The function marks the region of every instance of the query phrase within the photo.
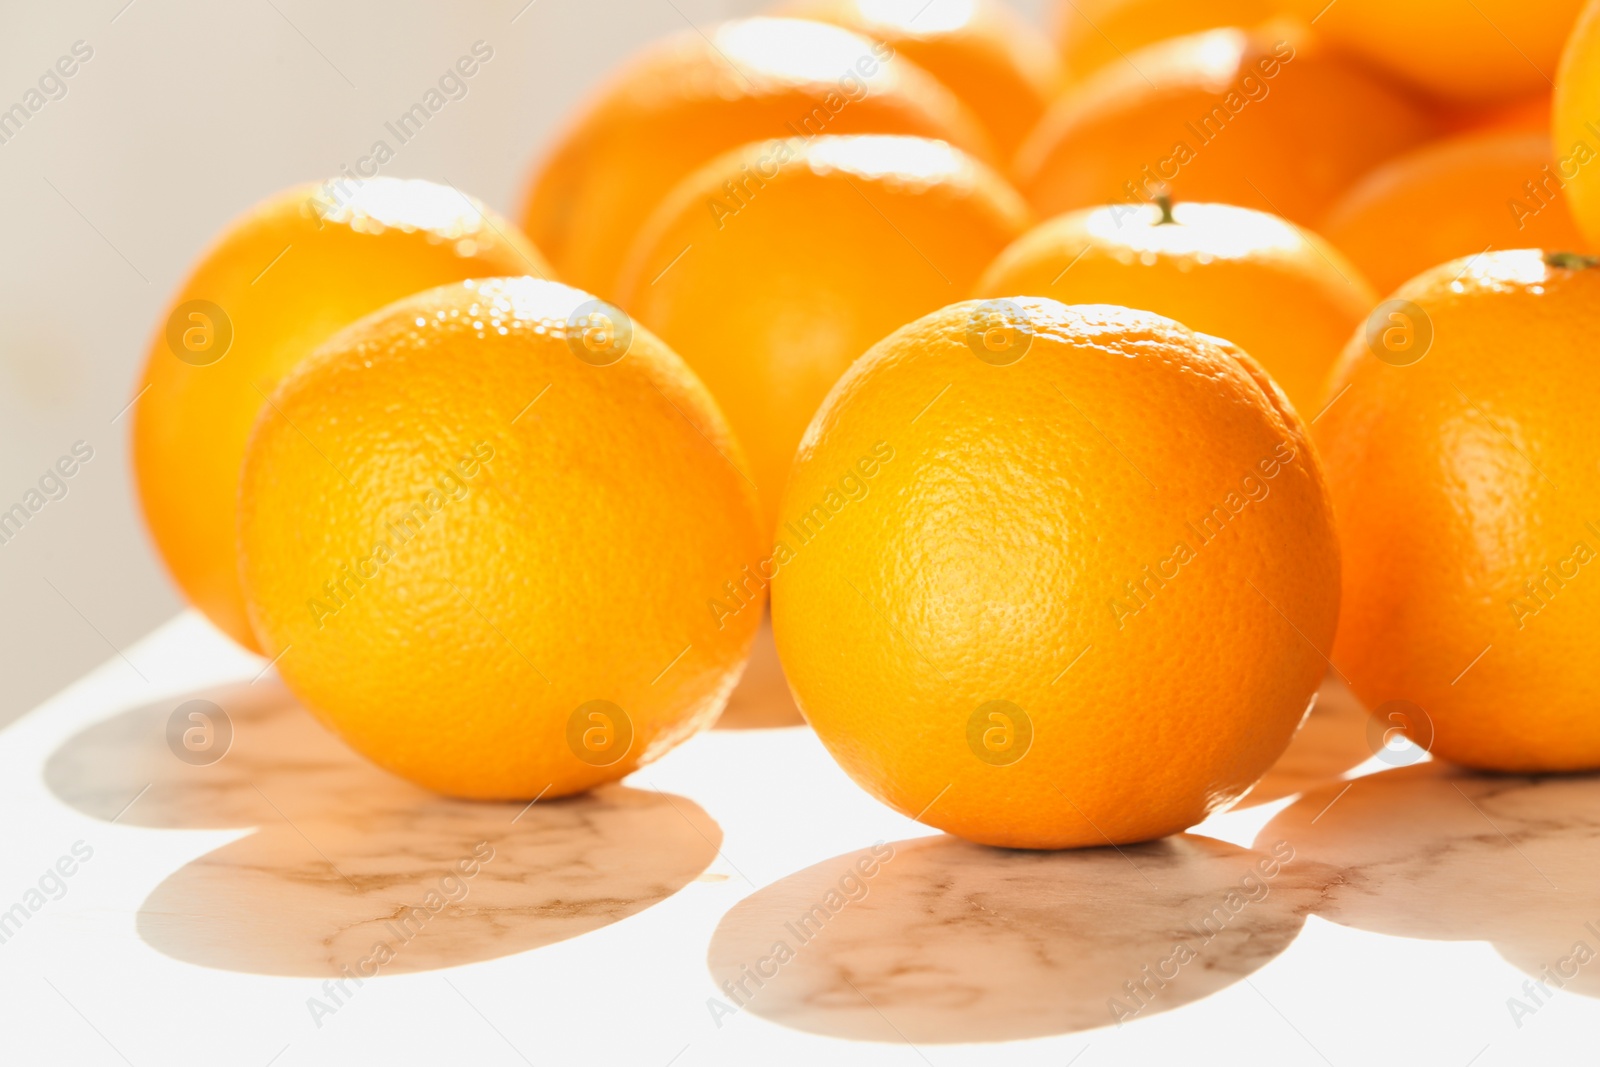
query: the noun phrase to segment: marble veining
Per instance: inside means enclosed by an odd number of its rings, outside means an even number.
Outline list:
[[[721,830],[701,808],[684,798],[611,785],[586,795],[525,805],[456,801],[429,794],[369,764],[316,723],[277,683],[265,681],[201,694],[228,712],[235,735],[226,756],[205,767],[182,762],[166,746],[167,717],[176,701],[131,711],[86,729],[56,751],[46,766],[46,783],[65,802],[90,816],[145,827],[254,828],[253,832],[181,867],[150,892],[137,917],[137,931],[151,946],[178,959],[224,969],[283,975],[370,977],[457,965],[519,952],[584,934],[651,906],[699,877],[716,856]]]
[[[1322,853],[1301,825],[1279,820],[1248,850],[1192,834],[1138,846],[1049,854],[986,849],[949,838],[920,839],[850,853],[791,875],[747,898],[723,918],[707,957],[719,994],[707,1005],[714,1017],[746,1010],[795,1028],[854,1039],[922,1043],[1009,1040],[1128,1024],[1202,998],[1238,982],[1289,947],[1310,913],[1333,912],[1362,886],[1363,874]],[[1281,759],[1237,806],[1243,808],[1322,788],[1308,821],[1342,788],[1341,777],[1375,754],[1367,713],[1346,686],[1330,674],[1313,710]],[[1428,835],[1420,826],[1412,849]]]
[[[1184,835],[1145,845],[1051,853],[995,850],[943,837],[896,842],[837,857],[787,877],[744,900],[722,920],[709,951],[709,967],[721,994],[710,1006],[713,1014],[746,1010],[796,1028],[859,1040],[928,1043],[1009,1040],[1122,1024],[1202,998],[1255,971],[1290,944],[1322,893],[1324,871],[1309,869],[1289,852],[1251,851],[1199,836]]]
[[[182,866],[151,890],[136,918],[140,937],[168,956],[221,969],[316,977],[408,973],[498,957],[581,935],[649,907],[705,874],[722,839],[716,823],[690,800],[616,786],[533,806],[455,801],[418,789],[354,755],[270,679],[196,694],[226,710],[234,736],[226,756],[206,766],[184,762],[168,748],[167,719],[179,699],[117,715],[82,731],[55,751],[44,770],[48,786],[67,803],[94,818],[150,828],[240,828],[249,833]],[[751,1010],[801,1028],[883,1040],[967,1041],[1033,1036],[1128,1022],[1203,997],[1261,966],[1288,945],[1330,881],[1298,857],[1261,876],[1272,843],[1255,853],[1198,836],[1134,847],[1049,855],[985,849],[945,837],[899,843],[870,878],[860,875],[857,853],[792,875],[745,900],[724,919],[711,946],[712,971],[727,1010]],[[1331,780],[1367,757],[1364,713],[1344,689],[1331,681],[1292,747],[1244,803],[1264,801]],[[732,728],[800,724],[765,633],[723,725]],[[796,953],[763,988],[749,985],[748,973],[787,935]],[[827,916],[826,928],[802,940],[782,927],[804,913]],[[812,911],[832,887],[842,908]],[[855,869],[860,900],[838,886]]]
[[[1284,811],[1264,829],[1259,841],[1289,839],[1310,859],[1340,872],[1319,912],[1344,925],[1387,934],[1445,940],[1488,940],[1513,965],[1553,988],[1600,997],[1600,777],[1589,775],[1534,777],[1479,774],[1437,763],[1426,763],[1361,777],[1348,785],[1318,788]]]

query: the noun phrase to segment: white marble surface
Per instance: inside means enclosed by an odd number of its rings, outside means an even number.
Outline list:
[[[1481,778],[1427,763],[1395,768],[1371,757],[1364,716],[1334,686],[1283,761],[1244,804],[1177,838],[1138,847],[1055,854],[1000,853],[935,834],[882,807],[850,784],[793,714],[766,649],[720,727],[594,796],[525,806],[465,804],[429,796],[363,763],[307,716],[260,664],[185,615],[0,733],[0,999],[0,1062],[21,1064],[624,1063],[1124,1064],[1149,1062],[1486,1065],[1593,1061],[1600,1005],[1600,778]],[[233,734],[221,759],[179,758],[167,740],[173,710],[197,698],[225,709]]]

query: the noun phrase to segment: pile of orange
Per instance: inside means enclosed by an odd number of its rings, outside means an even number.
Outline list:
[[[1600,240],[1600,0],[1517,5],[1499,0],[1060,0],[1052,43],[999,0],[791,0],[764,16],[686,30],[629,59],[539,155],[515,223],[449,186],[385,176],[287,189],[228,226],[174,297],[148,353],[132,430],[138,489],[156,546],[193,605],[273,666],[316,717],[381,766],[455,796],[530,799],[576,792],[628,774],[717,720],[767,615],[794,699],[831,753],[862,787],[900,812],[977,842],[1034,849],[1125,843],[1181,831],[1243,796],[1286,749],[1330,670],[1375,710],[1403,703],[1409,737],[1438,756],[1478,768],[1534,772],[1600,769],[1594,646],[1600,627],[1600,388],[1588,366],[1600,320]]]

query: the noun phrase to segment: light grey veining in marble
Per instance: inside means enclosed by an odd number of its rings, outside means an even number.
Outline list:
[[[698,878],[715,857],[722,835],[714,821],[689,799],[616,786],[531,806],[449,800],[427,793],[369,764],[316,723],[277,683],[265,681],[201,694],[228,712],[235,734],[227,755],[207,767],[179,760],[166,745],[167,718],[176,701],[123,714],[86,729],[57,749],[46,767],[46,782],[63,801],[94,817],[151,828],[242,828],[252,832],[175,870],[150,893],[137,917],[138,932],[149,944],[175,958],[224,969],[286,975],[390,974],[426,970],[503,956],[583,934],[645,909]]]
[[[709,953],[709,967],[727,1008],[746,1010],[800,1029],[855,1039],[939,1043],[1027,1038],[1125,1023],[1199,999],[1250,974],[1287,947],[1321,894],[1321,875],[1299,862],[1189,834],[1145,845],[1051,853],[997,850],[942,837],[891,843],[828,860],[768,886],[737,905],[720,924]]]
[[[720,924],[707,958],[725,1010],[747,1010],[796,1028],[855,1039],[938,1043],[1019,1039],[1130,1023],[1223,990],[1266,963],[1292,943],[1308,914],[1321,907],[1335,872],[1307,856],[1287,836],[1264,835],[1255,852],[1191,834],[1143,845],[1048,854],[988,849],[944,837],[895,843],[887,863],[871,849],[844,855],[784,878],[737,905]],[[1374,755],[1365,709],[1336,677],[1329,675],[1313,711],[1280,760],[1238,806],[1251,807],[1336,781]]]
[[[228,754],[208,766],[186,764],[168,748],[167,719],[178,700],[124,713],[85,729],[55,750],[44,772],[50,788],[69,805],[96,818],[144,828],[237,828],[247,833],[172,872],[148,895],[136,918],[140,937],[171,957],[218,968],[282,975],[397,974],[495,958],[581,935],[655,904],[703,874],[722,839],[715,822],[688,799],[620,787],[531,806],[453,801],[419,789],[367,763],[311,718],[276,681],[265,680],[197,694],[225,709],[235,732]],[[804,1028],[883,1038],[883,1019],[862,997],[894,1005],[896,1022],[933,1041],[1019,1037],[1099,1026],[1114,1020],[1113,997],[1133,1019],[1196,999],[1252,971],[1293,939],[1311,895],[1301,870],[1291,862],[1211,938],[1198,927],[1263,858],[1205,838],[1186,837],[1133,849],[1040,855],[985,849],[944,838],[905,843],[828,930],[783,968],[782,980],[752,1000],[752,1010]],[[1347,693],[1330,683],[1306,727],[1249,801],[1279,796],[1336,776],[1365,758],[1364,717]],[[734,908],[711,947],[718,982],[765,955],[768,920],[812,905],[849,862],[845,858],[787,877]],[[766,635],[731,713],[733,728],[797,723]],[[1174,947],[1188,940],[1195,958],[1174,963]]]
[[[1265,827],[1259,840],[1287,838],[1309,858],[1336,871],[1320,913],[1341,924],[1386,934],[1434,939],[1490,941],[1510,963],[1553,988],[1600,997],[1600,775],[1532,777],[1478,774],[1435,762],[1360,777],[1348,786],[1327,786],[1307,794]]]

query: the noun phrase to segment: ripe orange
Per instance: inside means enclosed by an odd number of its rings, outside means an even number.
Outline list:
[[[1183,199],[1237,204],[1271,212],[1302,225],[1314,225],[1340,191],[1373,166],[1425,138],[1433,122],[1422,107],[1348,59],[1322,47],[1289,24],[1279,23],[1254,31],[1218,30],[1154,44],[1103,70],[1057,102],[1018,153],[1016,171],[1021,191],[1042,214],[1110,203],[1148,202],[1164,187]]]
[[[280,384],[252,433],[240,483],[241,574],[255,629],[291,690],[359,752],[415,783],[447,794],[483,798],[557,797],[623,776],[714,720],[742,668],[760,613],[718,620],[706,605],[762,546],[754,495],[737,473],[738,449],[708,393],[670,349],[621,314],[564,285],[525,278],[459,283],[397,301],[336,335]]]
[[[1571,175],[1567,194],[1574,217],[1593,245],[1600,246],[1600,0],[1590,0],[1573,32],[1562,57],[1554,95],[1554,147],[1563,176]]]
[[[1345,551],[1344,612],[1333,657],[1369,708],[1404,700],[1422,711],[1412,721],[1431,724],[1434,754],[1472,766],[1512,771],[1566,771],[1600,767],[1600,683],[1593,668],[1600,623],[1600,449],[1592,430],[1600,416],[1600,392],[1592,371],[1594,339],[1600,327],[1600,270],[1595,261],[1523,250],[1490,254],[1437,267],[1403,285],[1381,316],[1346,349],[1337,385],[1343,391],[1318,426]]]
[[[1488,105],[1467,103],[1449,103],[1437,109],[1441,130],[1453,133],[1494,130],[1549,133],[1552,115],[1552,93],[1548,90],[1505,102],[1499,102]]]
[[[264,201],[228,226],[176,293],[150,346],[133,413],[132,442],[134,472],[145,518],[158,549],[184,595],[227,635],[253,651],[261,650],[249,626],[236,572],[235,521],[239,470],[251,424],[278,380],[328,336],[363,315],[418,290],[465,278],[548,271],[548,266],[512,224],[452,188],[421,181],[378,177],[355,186],[342,182],[292,187]]]
[[[905,133],[945,139],[985,157],[992,151],[976,117],[947,89],[884,42],[876,43],[838,27],[804,20],[758,18],[720,24],[705,36],[690,30],[651,47],[626,65],[572,122],[534,174],[525,198],[523,226],[568,282],[609,297],[623,257],[647,216],[680,179],[719,154],[751,141],[780,137],[808,139],[826,133]]]
[[[1026,229],[1031,218],[1019,196],[992,170],[949,144],[919,138],[861,135],[748,145],[716,160],[682,183],[661,207],[635,245],[618,300],[678,351],[717,397],[748,453],[770,520],[804,429],[829,389],[855,358],[898,326],[966,294],[988,261]]]
[[[1544,91],[1486,110],[1481,119],[1481,128],[1512,129],[1530,131],[1547,132],[1550,127],[1553,109],[1553,94],[1548,88]]]
[[[772,615],[778,650],[800,707],[832,754],[862,787],[897,810],[972,841],[1010,847],[1053,848],[1139,841],[1184,829],[1241,795],[1283,752],[1321,682],[1338,611],[1338,546],[1317,460],[1299,419],[1257,365],[1236,348],[1144,311],[1021,297],[952,305],[902,328],[869,351],[836,386],[808,430],[786,490],[773,558]]]
[[[1554,77],[1557,60],[1584,0],[1541,0],[1535,4],[1516,0],[1397,0],[1295,0],[1287,6],[1314,22],[1318,33],[1433,96],[1454,101],[1498,101],[1546,88]]]
[[[1129,55],[1142,47],[1161,40],[1219,28],[1250,27],[1269,20],[1283,11],[1283,0],[1078,0],[1056,0],[1054,7],[1055,36],[1068,78],[1079,82],[1103,67],[1125,61]]]
[[[895,51],[935,76],[969,106],[984,125],[1001,159],[1008,160],[1058,91],[1061,73],[1055,53],[1026,21],[1000,0],[796,0],[783,6],[783,13],[838,24],[872,39],[886,41]]]
[[[1022,293],[1051,297],[1066,304],[1114,304],[1146,310],[1174,319],[1197,331],[1228,339],[1253,356],[1285,391],[1300,413],[1309,418],[1319,411],[1328,374],[1352,332],[1364,319],[1377,299],[1359,271],[1318,236],[1271,215],[1227,205],[1179,203],[1167,214],[1157,205],[1088,209],[1060,216],[1035,228],[1007,249],[985,273],[974,293],[982,298]]]
[[[1385,294],[1429,267],[1493,248],[1581,248],[1584,242],[1572,219],[1563,190],[1565,181],[1552,158],[1548,133],[1489,129],[1440,140],[1383,164],[1354,185],[1331,210],[1320,230],[1356,263]]]

